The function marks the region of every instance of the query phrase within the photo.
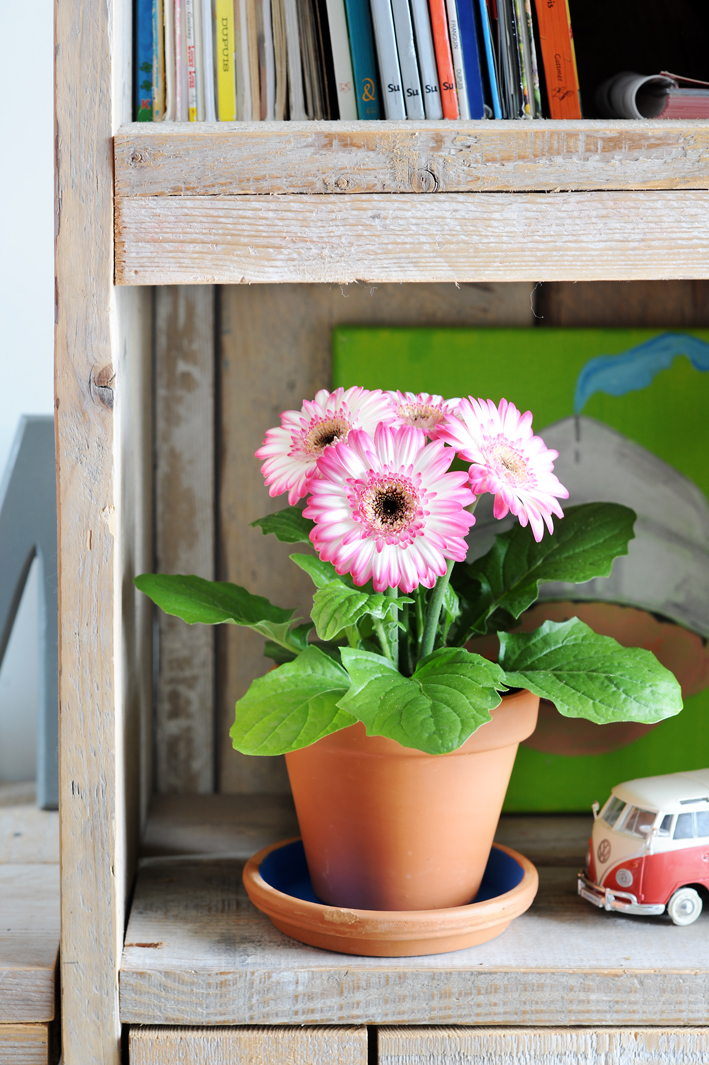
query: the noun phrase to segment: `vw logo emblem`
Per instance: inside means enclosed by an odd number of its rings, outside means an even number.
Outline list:
[[[600,843],[597,850],[597,856],[599,864],[605,864],[610,857],[611,851],[611,844],[607,839],[603,839]]]

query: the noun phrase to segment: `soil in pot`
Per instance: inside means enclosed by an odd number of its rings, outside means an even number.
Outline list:
[[[458,750],[444,755],[430,755],[382,737],[368,737],[361,722],[285,756],[312,884],[318,898],[329,905],[374,910],[428,910],[467,905],[477,893],[489,855],[519,742],[535,731],[539,699],[525,690],[507,695],[492,713],[492,720],[479,728]]]

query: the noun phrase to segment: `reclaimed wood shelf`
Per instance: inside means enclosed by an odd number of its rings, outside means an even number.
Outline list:
[[[377,959],[348,956],[308,947],[286,938],[249,902],[241,882],[244,843],[253,837],[251,828],[222,824],[221,834],[205,830],[209,847],[218,841],[224,852],[198,856],[196,832],[178,856],[143,859],[127,931],[120,975],[120,1006],[123,1023],[153,1025],[410,1024],[537,1025],[706,1025],[709,1021],[709,914],[687,931],[663,919],[630,917],[598,911],[577,896],[575,873],[583,861],[590,829],[590,817],[503,817],[497,838],[529,855],[540,870],[540,891],[532,908],[493,942],[459,952],[409,959]],[[260,846],[271,828],[274,840],[292,831],[292,817],[281,800],[275,811],[268,797],[242,796],[237,801],[243,818],[247,802],[260,813]],[[191,822],[208,825],[210,798],[198,813]],[[170,820],[164,798],[161,815],[164,827]],[[219,796],[223,816],[230,797]],[[158,832],[153,831],[151,849],[155,850]]]
[[[121,126],[115,138],[115,277],[120,285],[294,282],[417,282],[682,278],[709,277],[709,123],[697,121],[521,121],[217,123]]]

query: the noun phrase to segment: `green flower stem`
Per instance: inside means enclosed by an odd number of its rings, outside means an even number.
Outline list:
[[[399,618],[399,611],[395,608],[392,612],[393,618],[393,623],[391,629],[390,645],[391,647],[391,658],[398,669],[399,655],[399,630],[398,626]],[[398,588],[387,588],[384,594],[389,598],[398,599]]]
[[[345,627],[345,633],[350,647],[357,649],[360,647],[360,638],[359,631],[356,624]]]
[[[424,611],[425,591],[422,586],[418,586],[414,592],[415,598],[416,614],[417,636],[417,655],[420,650],[424,629]]]
[[[411,676],[413,671],[411,659],[411,649],[410,642],[411,638],[410,627],[410,603],[403,603],[402,614],[401,620],[404,627],[402,635],[401,631],[399,637],[400,642],[399,651],[399,672],[404,676]]]
[[[390,645],[385,632],[383,623],[381,619],[372,618],[373,627],[379,640],[384,655],[389,661],[393,662],[393,660]]]
[[[424,631],[419,655],[419,659],[424,658],[434,650],[435,638],[445,594],[455,564],[454,560],[448,560],[446,574],[438,578],[431,595],[426,616]]]

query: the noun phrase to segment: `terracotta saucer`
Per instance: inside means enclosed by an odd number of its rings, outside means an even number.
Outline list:
[[[244,869],[243,879],[249,897],[255,906],[267,914],[276,928],[295,940],[324,949],[349,954],[384,957],[418,956],[458,950],[485,942],[499,935],[511,921],[529,908],[538,890],[538,872],[527,858],[509,848],[494,843],[478,896],[472,904],[451,908],[417,911],[384,911],[341,908],[321,903],[313,893],[301,839],[292,839],[279,842],[260,851],[249,860]]]

